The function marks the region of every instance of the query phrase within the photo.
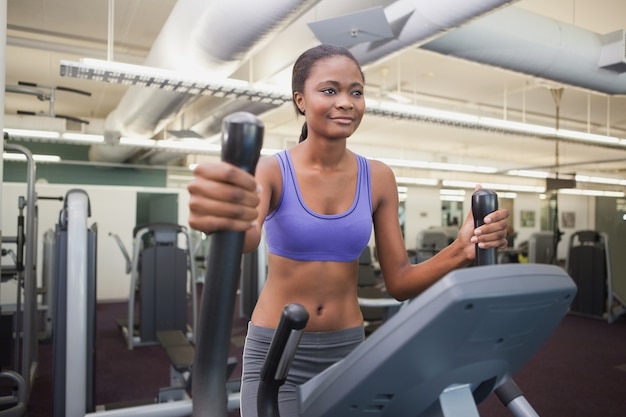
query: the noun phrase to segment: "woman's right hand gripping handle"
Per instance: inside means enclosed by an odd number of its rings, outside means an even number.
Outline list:
[[[259,195],[257,183],[253,175],[245,169],[226,162],[225,161],[201,163],[194,170],[194,177],[187,187],[190,195],[189,206],[189,224],[192,228],[208,234],[220,230],[244,232],[254,225],[258,214]]]

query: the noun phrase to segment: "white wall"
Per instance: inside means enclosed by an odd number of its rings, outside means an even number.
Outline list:
[[[88,225],[97,224],[97,300],[124,300],[128,298],[130,277],[125,271],[125,260],[117,243],[109,234],[116,234],[120,237],[128,252],[132,256],[133,231],[136,217],[136,192],[160,193],[179,193],[178,204],[179,224],[187,226],[188,212],[188,196],[186,190],[157,189],[140,187],[84,186],[37,184],[36,189],[38,196],[65,196],[68,190],[78,188],[85,190],[89,195],[91,214]],[[38,251],[37,272],[40,286],[42,273],[43,235],[49,229],[54,230],[63,203],[55,200],[38,200]],[[16,232],[16,224],[18,213],[17,202],[19,196],[25,194],[25,184],[5,183],[3,187],[3,195],[2,208],[3,212],[2,225],[5,236],[14,236]],[[14,286],[7,284],[3,286],[1,303],[6,304],[14,304],[16,295]]]
[[[412,186],[408,188],[407,199],[405,203],[406,213],[405,236],[405,244],[408,249],[415,249],[417,245],[417,237],[420,231],[427,229],[432,226],[441,226],[441,203],[440,199],[439,188],[433,187],[414,187]]]
[[[559,227],[563,235],[558,247],[558,259],[566,259],[567,254],[569,247],[569,239],[574,232],[585,230],[596,230],[595,219],[595,197],[589,197],[570,195],[559,195],[558,200],[558,205],[560,217],[559,220]],[[563,223],[563,215],[566,213],[573,213],[575,221],[574,227],[565,227]]]

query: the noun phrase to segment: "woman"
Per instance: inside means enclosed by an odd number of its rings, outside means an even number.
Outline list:
[[[388,294],[401,301],[414,297],[453,269],[468,265],[474,260],[476,243],[483,248],[506,248],[506,210],[499,210],[487,216],[484,225],[474,230],[471,212],[467,217],[455,241],[431,259],[416,265],[410,264],[399,225],[397,187],[392,170],[380,161],[368,160],[350,151],[346,142],[358,127],[365,111],[364,76],[357,61],[347,49],[321,44],[304,52],[294,64],[292,81],[293,99],[297,112],[306,118],[299,144],[272,157],[261,158],[256,169],[256,178],[226,163],[202,164],[195,169],[195,178],[190,185],[190,226],[206,233],[218,230],[246,231],[245,250],[250,251],[258,246],[264,225],[268,249],[268,276],[250,320],[243,357],[241,416],[256,416],[256,390],[263,361],[284,306],[289,303],[301,303],[309,313],[309,319],[287,381],[281,389],[280,410],[283,417],[298,415],[294,388],[346,355],[364,339],[363,320],[357,298],[357,271],[359,254],[368,245],[373,225],[378,258]]]

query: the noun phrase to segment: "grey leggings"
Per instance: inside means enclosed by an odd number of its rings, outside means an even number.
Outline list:
[[[286,381],[280,390],[279,399],[279,408],[281,417],[297,417],[299,413],[296,395],[296,387],[302,384],[328,367],[346,356],[365,339],[363,327],[359,327],[336,331],[326,332],[304,332]],[[275,329],[260,327],[249,323],[243,354],[243,363],[240,412],[242,417],[257,417],[257,393],[261,370]]]

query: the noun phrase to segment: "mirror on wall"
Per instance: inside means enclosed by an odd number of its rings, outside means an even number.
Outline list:
[[[441,215],[441,226],[448,227],[459,227],[465,217],[465,214],[463,210],[463,201],[441,201],[442,206]]]

